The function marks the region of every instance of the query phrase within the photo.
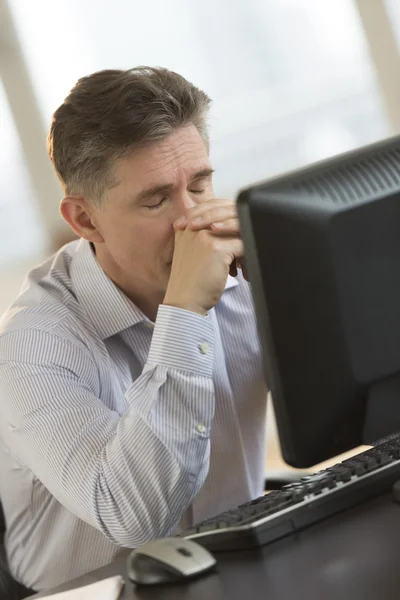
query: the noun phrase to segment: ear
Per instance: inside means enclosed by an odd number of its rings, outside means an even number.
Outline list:
[[[96,210],[94,204],[85,198],[81,197],[67,196],[60,202],[60,213],[64,219],[78,236],[94,243],[103,243],[104,240],[101,234],[95,225],[93,217]]]

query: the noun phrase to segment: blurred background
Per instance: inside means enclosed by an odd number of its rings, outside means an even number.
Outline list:
[[[0,0],[0,103],[1,125],[0,182],[0,313],[16,295],[27,270],[71,238],[59,215],[58,208],[62,193],[47,156],[45,142],[51,116],[79,77],[100,69],[111,68],[125,69],[139,65],[163,66],[178,72],[206,91],[213,101],[210,123],[212,160],[215,170],[216,191],[219,196],[235,197],[239,188],[255,181],[400,132],[400,0],[204,0],[197,2],[186,0],[28,0]]]

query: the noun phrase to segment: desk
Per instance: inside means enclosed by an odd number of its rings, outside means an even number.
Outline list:
[[[218,571],[190,583],[177,584],[155,588],[137,588],[127,581],[120,600],[345,600],[398,600],[400,596],[400,506],[393,502],[389,493],[376,499],[332,517],[301,532],[257,550],[216,554],[218,561]],[[77,579],[52,591],[60,591],[95,581],[114,574],[125,574],[125,559],[120,559],[114,563]],[[43,593],[33,596],[32,600],[47,596]]]

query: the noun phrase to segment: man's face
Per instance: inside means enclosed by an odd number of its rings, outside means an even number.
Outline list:
[[[206,146],[194,125],[177,130],[164,140],[155,142],[148,147],[136,150],[126,158],[120,160],[116,169],[118,185],[108,191],[107,196],[101,209],[95,209],[94,222],[105,243],[95,245],[99,261],[111,277],[124,289],[131,291],[137,289],[144,294],[164,294],[168,283],[173,255],[175,234],[172,223],[183,214],[186,209],[213,197],[212,172]]]

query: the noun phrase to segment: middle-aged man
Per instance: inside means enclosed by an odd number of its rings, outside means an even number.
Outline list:
[[[214,198],[206,122],[209,97],[182,77],[167,70],[143,67],[126,71],[106,70],[81,78],[54,115],[49,136],[49,154],[65,192],[60,212],[81,240],[69,244],[29,274],[19,297],[3,318],[0,331],[0,492],[7,524],[6,546],[12,575],[26,587],[39,591],[111,562],[123,547],[133,548],[149,540],[167,535],[262,494],[264,465],[266,393],[250,289],[239,267],[244,254],[234,202]]]

